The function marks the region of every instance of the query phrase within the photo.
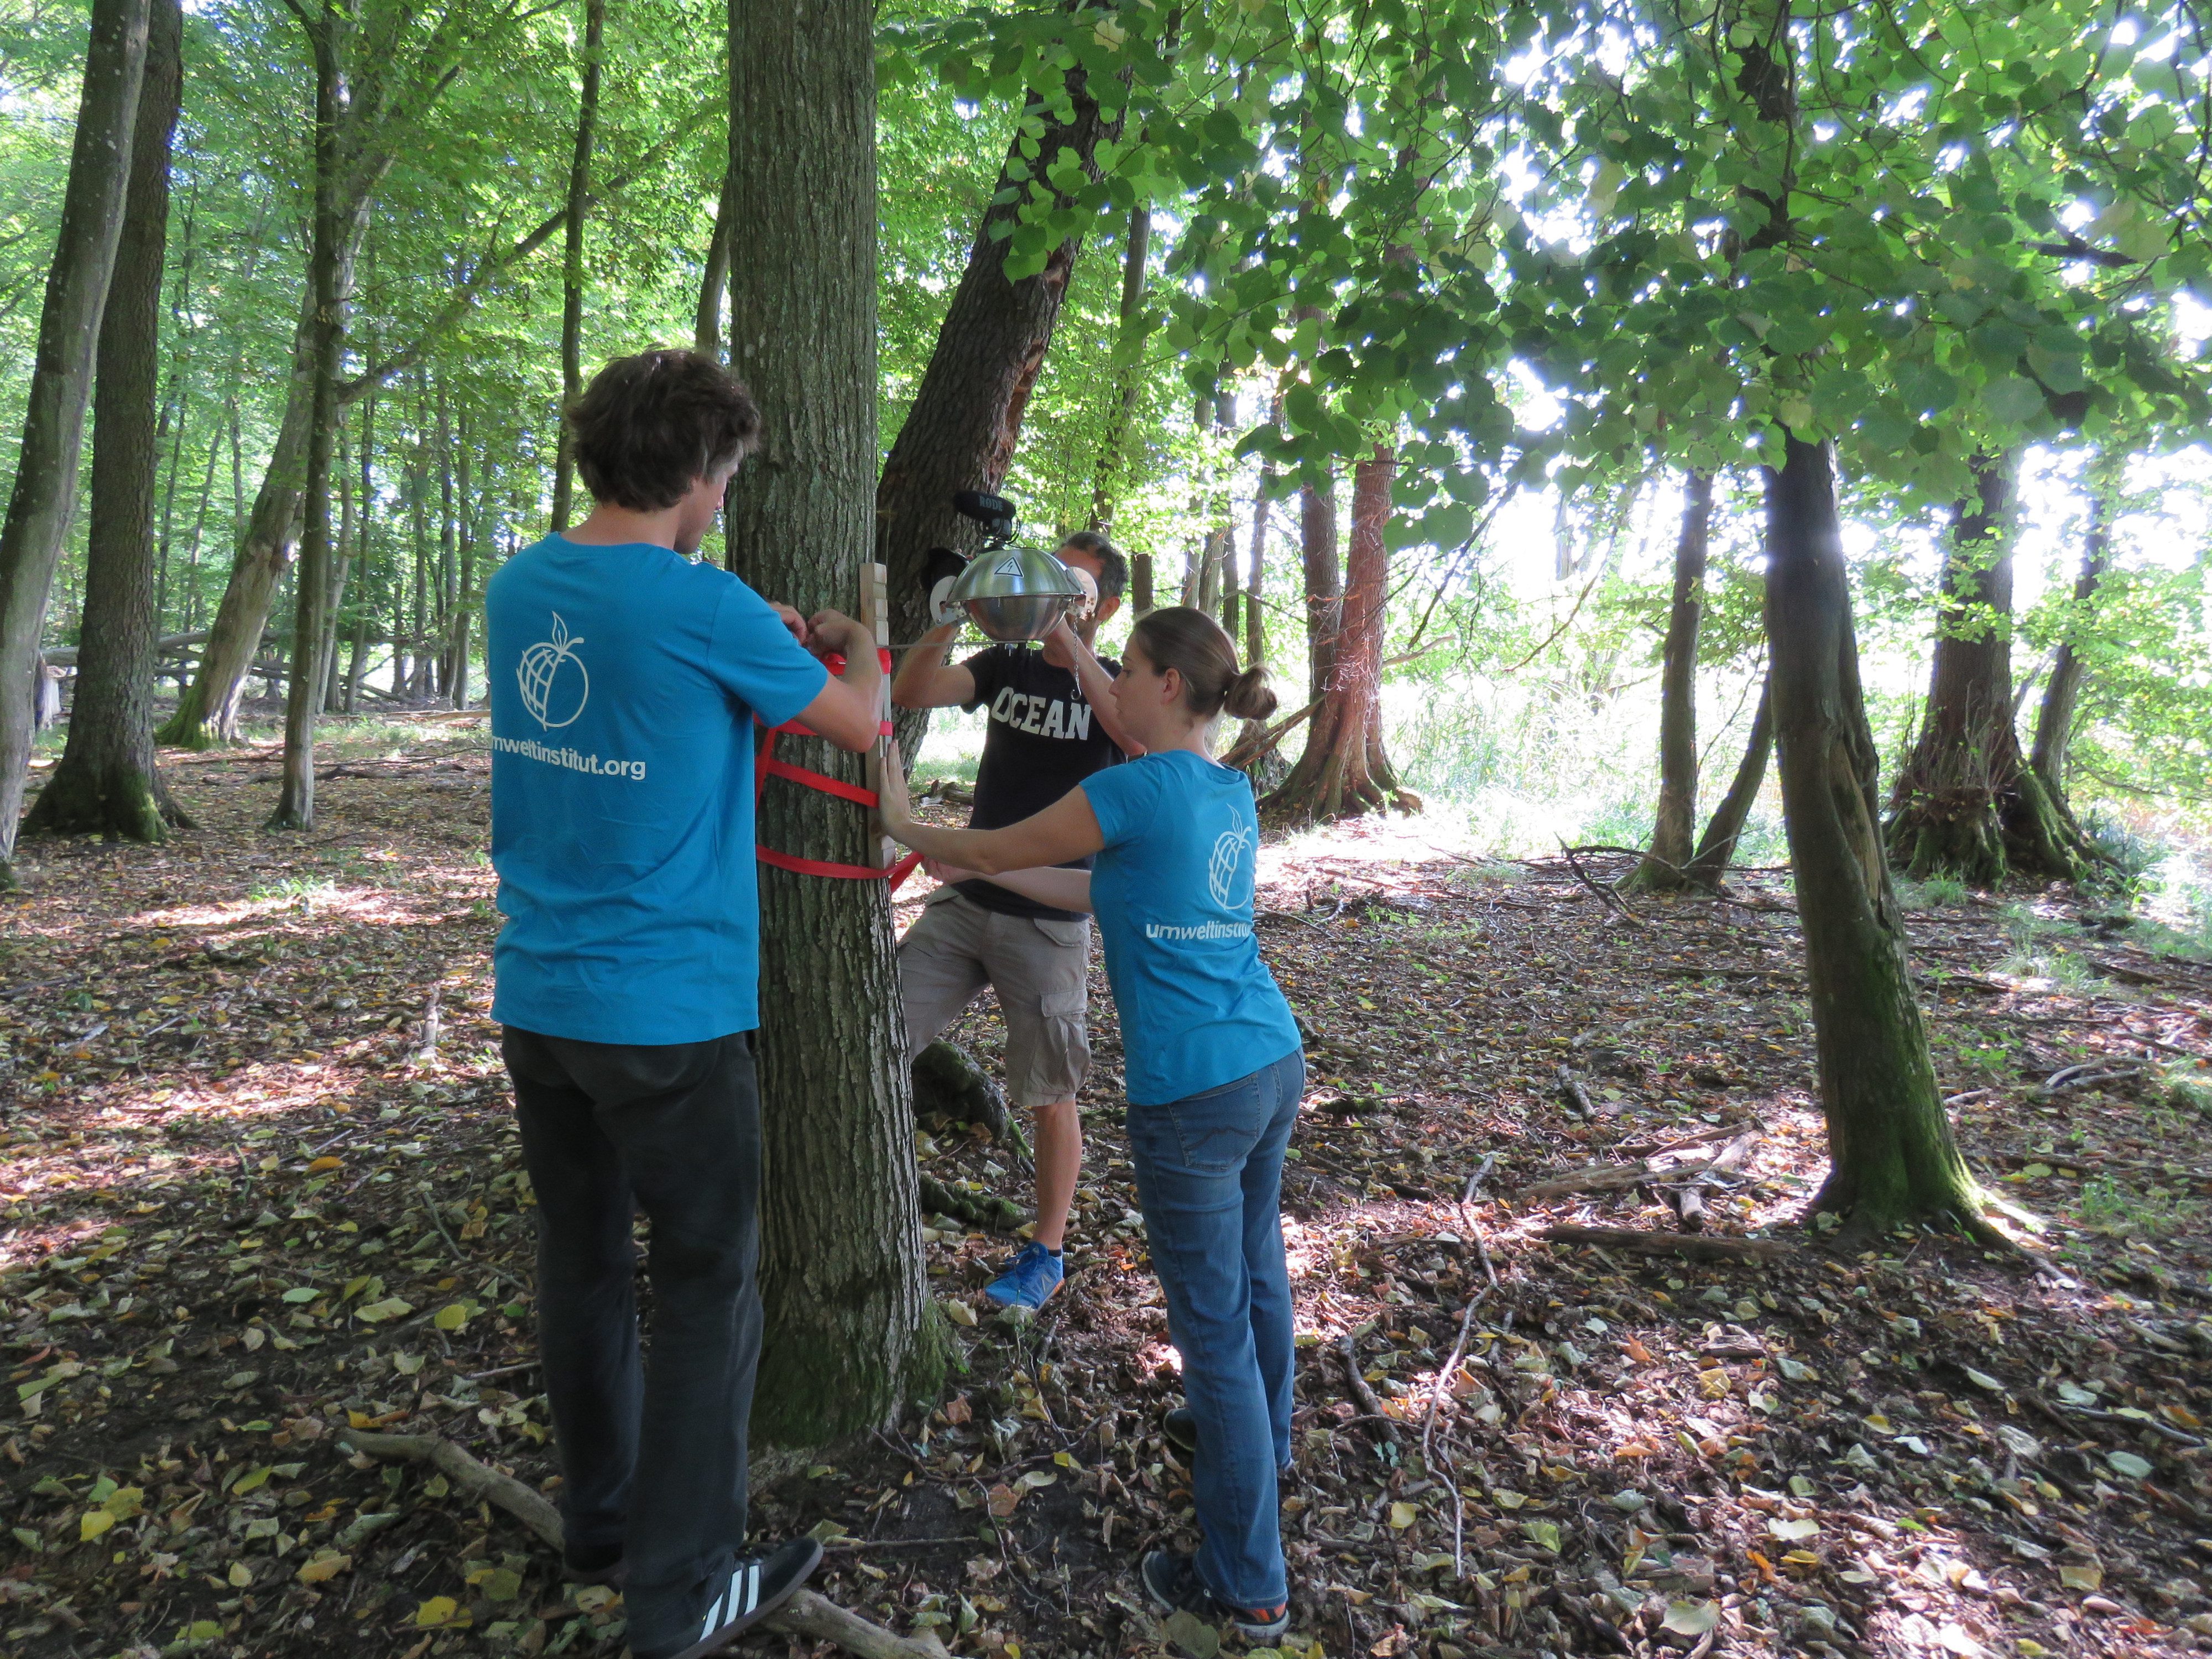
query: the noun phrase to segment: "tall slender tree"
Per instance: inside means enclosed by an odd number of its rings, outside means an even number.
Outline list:
[[[354,18],[337,0],[286,0],[309,40],[315,71],[313,180],[308,293],[312,327],[311,388],[304,495],[304,525],[295,580],[295,611],[279,801],[268,823],[272,829],[307,830],[315,823],[313,746],[324,689],[318,655],[331,597],[332,560],[331,482],[339,412],[337,384],[349,289],[349,237],[341,193],[342,131],[348,97],[343,69]]]
[[[1681,523],[1674,553],[1672,601],[1662,654],[1659,794],[1650,848],[1626,884],[1638,890],[1674,890],[1688,884],[1698,783],[1695,690],[1706,559],[1712,510],[1713,481],[1711,472],[1692,469],[1686,474]]]
[[[581,331],[586,281],[584,261],[586,227],[599,101],[605,9],[605,0],[585,0],[585,25],[580,105],[570,170],[563,257],[562,350],[563,409],[574,404],[582,392]],[[554,530],[564,529],[569,522],[574,477],[572,440],[566,420],[559,421],[551,522]]]
[[[2093,458],[2087,471],[2088,512],[2080,565],[2065,631],[2058,643],[2038,712],[2029,763],[2053,808],[2071,821],[2067,790],[2067,757],[2074,732],[2080,691],[2088,667],[2083,644],[2093,608],[2110,562],[2112,521],[2116,511],[2124,458],[2109,448]]]
[[[760,1058],[767,1177],[763,1186],[764,1336],[753,1428],[763,1440],[811,1446],[879,1425],[903,1398],[929,1353],[911,1108],[888,896],[882,881],[830,878],[761,868],[763,1001]],[[876,194],[873,10],[867,0],[796,0],[781,7],[730,0],[730,161],[745,249],[731,274],[731,356],[764,412],[763,447],[732,484],[726,530],[738,568],[760,590],[801,608],[854,610],[876,500]],[[820,791],[772,785],[762,797],[763,843],[855,865],[872,845],[863,812]],[[858,759],[823,754],[807,763],[850,778]]]
[[[64,753],[30,812],[26,829],[102,834],[148,842],[161,841],[166,825],[187,821],[159,779],[152,737],[157,613],[153,515],[160,444],[155,405],[172,145],[182,94],[182,21],[178,0],[150,0],[147,44],[135,120],[125,217],[98,343],[91,500],[86,551],[86,587],[76,689]]]
[[[47,279],[13,490],[0,532],[0,879],[9,879],[36,724],[34,687],[49,594],[76,504],[82,436],[105,308],[121,233],[149,32],[149,0],[95,0],[61,226]]]

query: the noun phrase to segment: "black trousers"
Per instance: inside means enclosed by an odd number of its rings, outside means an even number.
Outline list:
[[[538,1313],[542,1361],[563,1478],[560,1503],[568,1546],[579,1552],[624,1550],[629,1643],[641,1652],[688,1640],[728,1571],[746,1529],[747,1430],[762,1334],[757,1211],[761,1160],[758,1093],[750,1032],[679,1046],[606,1046],[507,1028],[502,1034],[526,1159],[538,1207]],[[633,1216],[641,1208],[651,1221],[647,1270],[653,1301],[650,1367],[641,1366],[634,1289]]]

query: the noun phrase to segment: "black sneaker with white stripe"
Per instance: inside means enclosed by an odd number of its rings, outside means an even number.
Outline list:
[[[787,1542],[767,1556],[738,1557],[729,1578],[707,1609],[695,1638],[684,1645],[637,1654],[635,1659],[697,1659],[715,1652],[781,1607],[800,1589],[823,1559],[822,1545],[809,1536]]]

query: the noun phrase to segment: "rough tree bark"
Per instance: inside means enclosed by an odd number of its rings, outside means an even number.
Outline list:
[[[2011,520],[2017,455],[1976,459],[1977,500],[1958,505],[1945,560],[1930,685],[1918,738],[1894,783],[1887,833],[1892,856],[1917,879],[1941,873],[1994,889],[2010,873],[2072,881],[2084,874],[2092,857],[2078,830],[2058,812],[2034,773],[2024,764],[2014,726],[2011,658],[2013,580]]]
[[[584,246],[601,78],[605,0],[585,0],[586,21],[580,106],[570,172],[563,259],[562,343],[563,412],[580,397],[583,386],[580,338],[585,288]],[[555,531],[566,528],[570,521],[574,468],[571,436],[564,417],[559,422],[550,525]]]
[[[1320,701],[1330,684],[1343,608],[1342,577],[1339,556],[1338,516],[1333,474],[1325,488],[1302,486],[1300,492],[1300,534],[1310,665],[1309,702]]]
[[[1271,817],[1295,823],[1315,823],[1410,805],[1385,750],[1380,696],[1389,582],[1389,561],[1386,538],[1395,464],[1393,451],[1380,444],[1354,467],[1352,531],[1340,626],[1333,645],[1328,680],[1310,725],[1305,749],[1286,780],[1263,804]]]
[[[916,1386],[931,1386],[937,1354],[922,1267],[912,1116],[890,907],[884,883],[793,874],[762,866],[762,1066],[765,1150],[763,1271],[766,1330],[753,1422],[757,1440],[810,1447],[881,1424]],[[730,0],[731,161],[747,255],[731,271],[731,356],[764,411],[763,447],[731,485],[727,528],[742,569],[760,591],[810,612],[826,605],[853,614],[876,495],[876,184],[872,9],[867,0],[799,0],[778,8]],[[864,812],[817,791],[772,783],[762,797],[762,842],[815,859],[862,863],[871,843]],[[861,762],[811,741],[798,745],[801,762],[857,782]]]
[[[181,94],[181,17],[178,0],[152,0],[133,137],[124,225],[99,336],[85,599],[76,692],[64,753],[27,817],[26,830],[100,834],[150,843],[162,840],[166,825],[189,822],[161,783],[152,738],[157,617],[153,515],[159,445],[155,411],[165,243],[168,220],[170,154]]]
[[[309,427],[304,486],[304,524],[296,574],[292,672],[288,677],[285,732],[279,800],[267,823],[271,830],[307,830],[314,825],[314,739],[324,688],[319,656],[331,585],[331,483],[339,411],[337,382],[349,288],[341,271],[346,236],[338,196],[339,131],[345,94],[342,66],[350,17],[326,0],[319,18],[306,10],[306,0],[295,0],[295,10],[310,43],[315,65],[314,171],[308,288],[313,329]]]
[[[2072,822],[2065,787],[2067,754],[2073,733],[2081,686],[2087,672],[2084,655],[2078,645],[2110,559],[2110,528],[2119,479],[2118,466],[2109,456],[2100,456],[2088,469],[2089,516],[2074,595],[2073,611],[2057,652],[2039,711],[2030,754],[2030,767],[2056,810]]]
[[[95,0],[60,229],[46,283],[14,487],[0,534],[0,883],[8,879],[36,729],[35,689],[47,600],[75,506],[82,430],[101,323],[121,231],[149,28],[148,0]]]
[[[1660,738],[1661,780],[1653,832],[1646,855],[1625,884],[1629,890],[1677,890],[1689,884],[1698,775],[1696,732],[1695,684],[1713,493],[1712,474],[1692,470],[1686,475],[1683,514],[1674,556],[1673,595],[1663,652]]]
[[[1848,1236],[1863,1239],[1900,1224],[1942,1215],[1989,1237],[1979,1193],[1960,1154],[1941,1099],[1909,966],[1903,917],[1891,884],[1877,802],[1878,755],[1865,714],[1830,451],[1789,435],[1783,469],[1765,469],[1769,556],[1765,601],[1774,725],[1832,1168],[1813,1207],[1844,1216]]]
[[[1711,815],[1686,872],[1691,885],[1705,892],[1717,892],[1735,854],[1741,831],[1763,785],[1773,744],[1771,678],[1762,684],[1752,727],[1738,768],[1728,791]]]
[[[1030,95],[993,194],[1016,196],[987,209],[911,407],[884,464],[876,495],[875,557],[888,568],[893,639],[915,640],[930,625],[920,574],[928,550],[937,544],[971,552],[978,544],[978,526],[953,512],[949,499],[958,489],[998,489],[1012,459],[1027,403],[1050,343],[1080,244],[1070,237],[1052,248],[1040,273],[1009,281],[1004,267],[1019,240],[1018,215],[1031,185],[1061,158],[1071,157],[1093,179],[1097,145],[1120,136],[1120,121],[1104,121],[1083,69],[1070,68],[1064,84],[1073,119],[1062,124],[1040,94]],[[916,752],[928,715],[920,710],[898,713],[898,736],[905,753]],[[732,329],[732,366],[750,379],[752,365],[738,354]],[[1024,128],[1042,125],[1034,138]]]

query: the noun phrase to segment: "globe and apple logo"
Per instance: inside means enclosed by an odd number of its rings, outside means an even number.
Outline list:
[[[588,672],[574,650],[583,640],[570,635],[562,617],[553,612],[550,637],[530,647],[522,655],[516,676],[526,711],[547,731],[566,727],[580,717],[589,698],[590,684]]]

